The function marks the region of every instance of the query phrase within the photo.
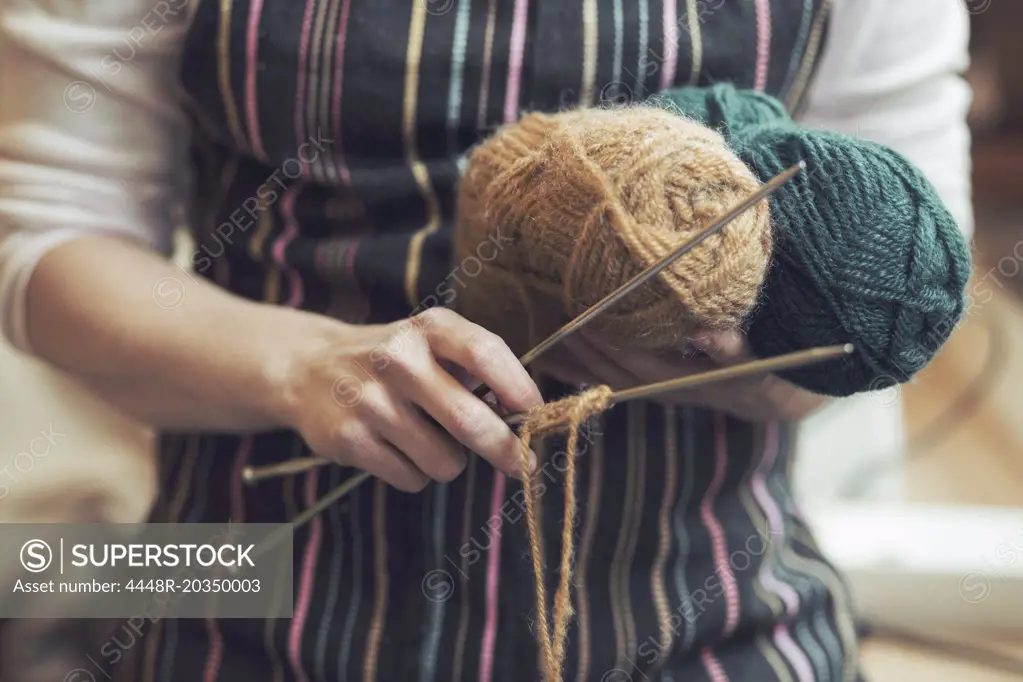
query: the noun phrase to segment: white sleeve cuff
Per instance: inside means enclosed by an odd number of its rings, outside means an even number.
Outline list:
[[[0,331],[17,349],[30,353],[25,298],[29,281],[38,261],[58,245],[82,235],[102,233],[120,236],[169,255],[189,186],[188,123],[182,108],[177,74],[189,17],[185,1],[152,4],[146,0],[96,2],[89,0],[0,0],[0,283]]]

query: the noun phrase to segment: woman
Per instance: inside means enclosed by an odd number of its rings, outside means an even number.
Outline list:
[[[151,518],[170,522],[285,522],[352,474],[341,466],[243,488],[241,468],[315,454],[370,472],[377,478],[295,533],[295,618],[275,621],[161,621],[113,670],[120,680],[140,680],[535,680],[537,654],[531,626],[533,581],[521,513],[508,513],[519,459],[513,433],[454,377],[467,373],[489,384],[506,409],[523,410],[541,401],[541,392],[502,341],[447,309],[414,314],[424,298],[472,284],[449,258],[454,189],[464,152],[490,130],[526,111],[592,104],[607,96],[639,99],[670,86],[726,81],[774,94],[807,122],[888,142],[922,167],[968,231],[966,92],[957,73],[965,64],[966,14],[955,0],[889,3],[845,0],[583,1],[576,3],[482,0],[354,0],[78,3],[7,0],[2,12],[0,147],[0,273],[4,333],[17,347],[71,373],[122,409],[161,428],[161,496]],[[636,403],[609,411],[581,457],[577,600],[565,680],[854,680],[859,674],[848,596],[815,547],[790,493],[794,423],[820,406],[820,399],[774,379],[684,396],[688,403]],[[599,338],[567,343],[573,381],[608,381],[617,387],[678,374],[687,362],[607,349]],[[167,262],[172,228],[184,219],[197,235],[194,280]],[[720,334],[703,340],[707,356],[725,365],[748,356],[742,337]],[[849,431],[870,431],[870,415],[854,409],[842,418]],[[561,493],[552,481],[543,508],[558,509]],[[549,552],[557,552],[555,518],[546,528]]]

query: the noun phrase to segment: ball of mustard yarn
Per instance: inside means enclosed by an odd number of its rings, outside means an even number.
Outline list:
[[[459,188],[454,247],[459,258],[476,257],[484,266],[459,294],[457,308],[464,315],[501,335],[517,353],[523,352],[706,228],[714,219],[759,188],[759,180],[727,146],[721,135],[695,122],[654,107],[639,106],[622,109],[595,109],[549,114],[529,114],[515,124],[505,126],[472,152]],[[595,319],[590,325],[608,337],[637,348],[662,349],[680,346],[695,330],[736,328],[753,310],[772,251],[770,213],[765,200]]]

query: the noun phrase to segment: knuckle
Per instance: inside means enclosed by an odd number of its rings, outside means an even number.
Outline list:
[[[364,389],[359,408],[364,414],[379,420],[389,420],[393,412],[393,408],[388,394],[386,390],[378,384],[374,383]]]
[[[489,431],[490,415],[484,413],[480,408],[463,404],[456,404],[451,409],[451,421],[453,429],[459,434],[472,441],[476,442],[484,438]]]
[[[358,420],[345,420],[337,428],[335,439],[337,447],[349,458],[357,461],[366,457],[372,440],[372,432]]]
[[[454,458],[446,458],[440,461],[436,468],[435,479],[441,482],[449,482],[453,481],[459,477],[465,469],[467,463],[464,457]]]
[[[417,329],[424,330],[437,323],[442,323],[450,318],[453,313],[449,309],[442,307],[432,307],[421,312],[415,315],[410,319],[412,323]]]
[[[495,362],[509,352],[506,344],[501,338],[491,332],[480,329],[471,335],[466,342],[466,352],[471,362],[475,365],[482,366]]]
[[[392,372],[405,376],[414,375],[421,372],[425,366],[425,360],[427,356],[427,351],[425,341],[417,337],[409,340],[402,352],[394,355],[387,368]]]

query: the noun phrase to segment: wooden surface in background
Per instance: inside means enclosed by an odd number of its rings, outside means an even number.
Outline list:
[[[912,501],[951,504],[1017,506],[1023,504],[1023,246],[1023,223],[1012,211],[998,210],[978,211],[981,225],[978,230],[976,278],[968,290],[975,295],[974,309],[937,358],[912,384],[903,387],[902,402],[911,441],[940,423],[948,424],[948,432],[934,446],[916,454],[908,468],[909,493]],[[862,660],[869,682],[914,682],[918,680],[961,682],[1007,682],[1023,678],[944,655],[939,651],[883,640],[869,640],[864,643]],[[950,405],[971,385],[991,360],[992,334],[998,334],[1004,351],[993,382],[983,393],[983,398],[971,413],[949,413]],[[993,644],[980,638],[971,644],[992,646],[1002,655],[1011,655],[1023,661],[1023,631],[1018,641]]]

